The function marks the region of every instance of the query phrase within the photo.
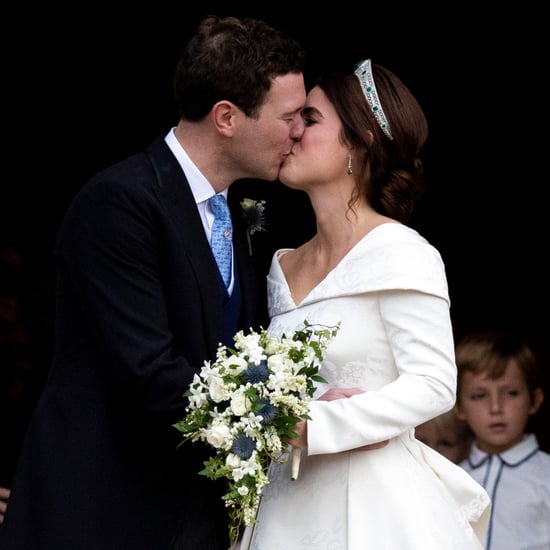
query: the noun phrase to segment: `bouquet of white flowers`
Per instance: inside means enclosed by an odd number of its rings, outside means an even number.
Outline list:
[[[263,488],[268,482],[267,471],[271,460],[283,462],[287,459],[285,439],[296,437],[294,426],[302,419],[308,418],[308,402],[314,392],[314,381],[325,381],[317,374],[329,343],[337,334],[339,326],[330,327],[310,324],[305,320],[303,329],[279,338],[272,337],[263,329],[258,333],[252,331],[246,335],[241,331],[235,335],[235,349],[220,345],[215,363],[206,361],[184,395],[189,399],[186,417],[173,426],[183,434],[183,441],[205,442],[214,448],[215,454],[204,462],[205,468],[199,473],[211,479],[225,478],[229,491],[223,496],[230,516],[229,534],[232,541],[236,539],[242,526],[247,526],[254,522]]]

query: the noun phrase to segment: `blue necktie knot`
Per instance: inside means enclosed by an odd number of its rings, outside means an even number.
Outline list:
[[[211,247],[226,287],[229,287],[231,279],[232,251],[232,227],[230,211],[224,196],[219,194],[212,196],[208,201],[215,217],[211,233]]]

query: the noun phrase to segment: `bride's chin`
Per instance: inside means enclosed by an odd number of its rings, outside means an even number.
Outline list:
[[[290,178],[288,173],[282,168],[279,173],[279,181],[284,184],[286,185],[290,185],[288,184],[291,183],[292,178]]]
[[[280,170],[279,175],[279,180],[286,185],[290,186],[293,182],[294,178],[292,176],[292,172],[288,167],[283,164]]]
[[[291,178],[286,178],[283,176],[282,178],[280,175],[279,180],[285,187],[291,188],[289,189],[301,190],[301,187],[298,182],[297,182]]]

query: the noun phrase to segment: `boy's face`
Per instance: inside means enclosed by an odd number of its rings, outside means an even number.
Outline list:
[[[420,425],[415,429],[415,437],[453,462],[458,463],[462,460],[467,457],[467,441],[457,431],[453,429],[450,423],[444,424],[442,423],[438,424],[439,419],[435,418]]]
[[[484,374],[463,373],[459,395],[459,399],[456,405],[457,416],[467,422],[474,433],[477,445],[482,450],[491,454],[498,454],[514,446],[522,440],[524,432],[529,416],[536,412],[542,401],[538,396],[532,403],[527,383],[522,372],[514,360],[510,360],[504,375],[496,379],[490,379]]]

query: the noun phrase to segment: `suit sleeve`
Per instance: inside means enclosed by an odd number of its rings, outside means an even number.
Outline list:
[[[133,190],[127,185],[119,185],[104,175],[89,184],[79,195],[66,215],[57,243],[59,270],[59,302],[66,305],[62,311],[75,310],[62,323],[66,323],[65,330],[57,332],[62,334],[71,332],[70,323],[76,320],[86,325],[82,332],[90,341],[83,344],[95,350],[97,360],[108,370],[114,384],[113,391],[123,391],[125,400],[153,413],[177,418],[182,412],[183,403],[182,396],[198,364],[193,369],[185,357],[174,353],[174,335],[170,327],[169,312],[173,304],[167,304],[166,267],[163,263],[163,246],[168,247],[167,231],[160,220],[161,214],[152,194],[137,185]],[[192,292],[194,287],[186,270],[185,251],[181,251],[181,293]],[[191,309],[187,314],[192,318],[194,313]],[[208,354],[204,349],[203,359]]]

